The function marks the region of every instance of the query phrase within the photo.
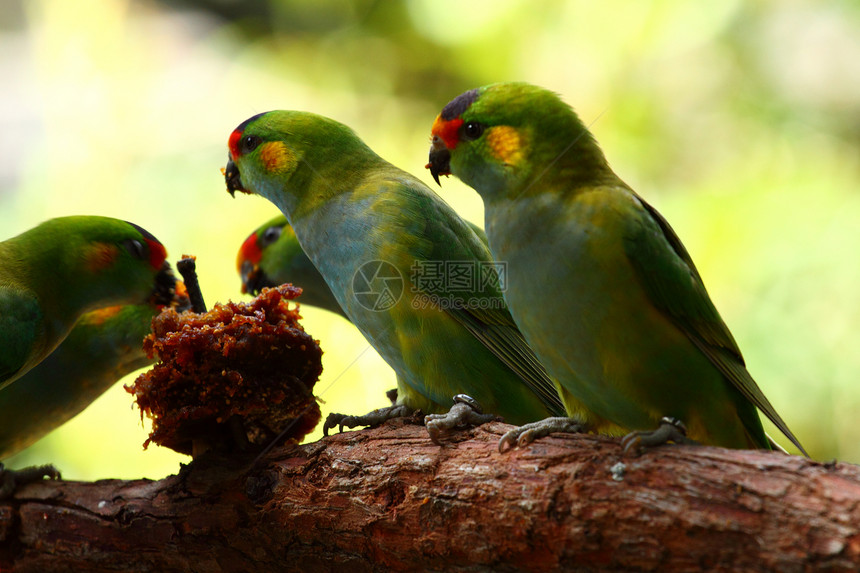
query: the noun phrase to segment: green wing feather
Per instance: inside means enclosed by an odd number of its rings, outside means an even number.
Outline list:
[[[804,455],[808,455],[797,439],[763,393],[747,370],[739,348],[708,295],[703,282],[689,254],[668,222],[648,203],[636,196],[650,218],[625,240],[626,253],[649,296],[657,308],[664,312],[708,358],[743,396],[763,412]],[[666,252],[665,243],[671,247],[672,254]]]
[[[41,310],[37,300],[27,293],[9,286],[1,286],[0,291],[0,385],[14,376],[25,366],[32,355],[34,345],[38,336],[38,329],[41,322]]]
[[[491,304],[486,308],[472,306],[446,308],[446,312],[463,326],[521,379],[541,401],[554,416],[566,416],[565,408],[559,396],[557,386],[524,338],[506,307],[496,308]],[[484,233],[472,224],[461,220],[443,222],[445,213],[436,207],[440,199],[434,197],[435,201],[424,201],[422,206],[429,211],[423,219],[424,223],[423,236],[435,237],[448,235],[446,249],[453,243],[459,244],[465,260],[492,261]],[[489,283],[485,289],[457,293],[463,298],[475,300],[488,298],[503,300],[501,291]],[[450,260],[450,256],[437,255],[430,251],[427,260]],[[435,248],[446,242],[428,242]],[[452,234],[451,230],[456,230],[458,234]]]
[[[451,309],[447,312],[463,326],[518,376],[531,389],[554,416],[566,416],[564,405],[560,400],[557,387],[520,332],[516,327],[507,311],[459,309]]]

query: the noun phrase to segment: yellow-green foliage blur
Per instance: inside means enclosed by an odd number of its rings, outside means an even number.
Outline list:
[[[815,459],[860,460],[860,188],[860,3],[846,1],[782,0],[703,2],[481,0],[200,2],[15,0],[0,4],[0,240],[10,237],[52,216],[98,214],[131,220],[151,231],[168,247],[171,262],[185,253],[197,255],[200,280],[207,303],[242,299],[234,263],[238,247],[250,232],[277,212],[262,198],[229,198],[219,169],[226,163],[226,139],[234,127],[248,116],[271,109],[304,109],[327,115],[352,126],[381,155],[432,184],[425,167],[431,122],[447,100],[467,89],[502,80],[524,80],[558,91],[592,129],[617,173],[667,216],[688,247],[718,308],[733,332],[758,383]],[[183,457],[157,447],[141,450],[148,431],[120,382],[79,417],[6,464],[56,463],[70,479],[157,477],[176,472]],[[393,373],[344,319],[305,307],[304,327],[322,343],[325,372],[317,387],[324,410],[360,413],[387,404],[383,392],[395,385]],[[479,196],[451,177],[440,192],[466,219],[483,221]]]

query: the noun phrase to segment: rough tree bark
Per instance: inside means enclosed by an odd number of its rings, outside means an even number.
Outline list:
[[[310,444],[276,450],[250,471],[247,459],[202,457],[176,475],[157,481],[44,482],[24,487],[13,500],[0,503],[0,571],[33,572],[70,571],[373,571],[402,570],[473,571],[554,570],[762,571],[860,570],[860,467],[848,464],[824,464],[776,453],[668,446],[634,457],[623,457],[616,439],[592,436],[562,436],[547,438],[525,449],[499,454],[495,444],[509,425],[494,423],[458,434],[443,448],[432,444],[421,427],[394,421],[376,429],[344,433]]]

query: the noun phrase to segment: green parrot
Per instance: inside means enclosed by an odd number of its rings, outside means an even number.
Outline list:
[[[67,336],[82,316],[99,308],[117,304],[142,302],[164,282],[166,250],[151,234],[134,224],[112,218],[92,216],[74,216],[52,219],[0,244],[0,396],[3,454],[12,453],[68,419],[67,413],[82,407],[77,392],[89,394],[89,390],[79,375],[59,380],[50,378],[64,367],[50,370],[55,359],[70,367],[95,360],[94,356],[71,356],[76,340],[45,368],[31,376],[33,369],[48,357]],[[51,465],[7,471],[0,463],[0,498],[8,497],[19,485],[46,477],[59,478],[59,472]],[[34,397],[30,391],[46,390],[43,395]],[[58,411],[52,404],[65,403]],[[56,391],[67,385],[65,393]]]
[[[495,260],[507,262],[508,280],[504,295],[518,326],[560,388],[572,419],[549,421],[509,433],[499,446],[521,444],[560,428],[595,430],[594,416],[633,432],[623,440],[626,449],[667,441],[688,441],[733,448],[772,448],[756,410],[761,410],[805,455],[805,451],[748,372],[738,346],[711,301],[689,254],[666,220],[626,184],[610,168],[598,144],[571,108],[552,92],[526,83],[500,83],[467,91],[448,103],[433,124],[429,168],[438,184],[440,175],[453,174],[478,191],[485,204],[485,226]]]
[[[69,334],[52,353],[28,372],[0,392],[0,460],[11,456],[31,445],[78,414],[124,375],[156,362],[146,356],[142,347],[143,338],[151,331],[151,320],[167,305],[175,305],[178,311],[187,306],[187,298],[177,294],[177,281],[166,264],[156,278],[155,292],[145,304],[112,306],[88,312],[81,317]]]
[[[51,219],[17,236],[0,243],[0,389],[19,378],[50,354],[67,335],[79,318],[88,311],[111,305],[143,302],[152,291],[156,276],[166,259],[166,249],[151,234],[134,224],[112,218],[93,216],[72,216]]]
[[[330,119],[310,113],[275,110],[252,117],[238,126],[229,138],[229,160],[225,172],[228,191],[260,194],[284,212],[301,246],[328,285],[346,315],[394,370],[398,378],[397,406],[382,411],[392,414],[400,405],[433,413],[445,412],[453,394],[468,394],[489,412],[516,423],[533,421],[563,410],[555,385],[518,332],[501,298],[498,271],[485,244],[451,208],[419,180],[388,163],[366,146],[351,129]],[[447,418],[430,417],[428,428],[449,428]]]

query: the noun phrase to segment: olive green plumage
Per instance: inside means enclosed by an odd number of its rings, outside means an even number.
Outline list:
[[[154,289],[155,278],[166,258],[166,250],[151,234],[137,226],[121,220],[94,216],[72,216],[49,220],[26,232],[0,243],[0,388],[19,378],[48,355],[66,336],[81,315],[97,308],[118,304],[143,302]]]
[[[152,304],[109,307],[89,312],[82,317],[56,350],[15,382],[0,391],[0,460],[9,457],[31,445],[78,414],[126,374],[153,363],[154,359],[147,358],[142,348],[142,340],[150,331],[151,320],[159,312],[159,308]]]
[[[613,173],[594,139],[570,107],[551,91],[523,83],[492,84],[463,94],[447,105],[433,126],[430,167],[434,176],[452,173],[477,190],[485,202],[485,226],[494,257],[509,264],[505,297],[518,326],[562,389],[561,395],[581,419],[602,418],[628,430],[653,430],[664,415],[684,421],[690,437],[703,443],[739,448],[770,448],[756,409],[762,410],[797,447],[803,449],[745,368],[741,352],[710,299],[692,259],[666,220]]]

